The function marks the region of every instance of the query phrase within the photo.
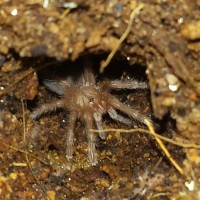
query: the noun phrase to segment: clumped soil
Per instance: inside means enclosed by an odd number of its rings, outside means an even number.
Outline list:
[[[96,143],[99,163],[95,166],[91,166],[87,157],[87,139],[84,130],[84,124],[79,120],[76,125],[75,133],[74,158],[69,162],[65,156],[66,143],[65,139],[68,117],[67,113],[61,110],[44,116],[35,122],[28,116],[37,106],[58,98],[52,93],[46,90],[43,85],[44,79],[57,80],[65,79],[66,75],[74,76],[78,70],[82,70],[82,58],[92,60],[97,81],[108,79],[134,79],[149,82],[149,89],[143,90],[120,91],[114,94],[124,103],[132,106],[144,114],[153,118],[157,133],[182,143],[200,144],[200,105],[199,101],[200,91],[200,50],[199,46],[200,34],[200,1],[161,1],[157,0],[139,1],[117,0],[107,1],[76,0],[70,4],[66,1],[44,1],[20,0],[18,1],[0,1],[1,16],[0,31],[0,177],[0,199],[138,199],[200,199],[200,175],[199,168],[200,162],[199,149],[197,145],[192,148],[184,148],[165,142],[166,147],[183,171],[183,174],[179,173],[163,152],[153,136],[141,132],[129,133],[116,131],[107,133],[105,140],[99,138]],[[116,46],[127,27],[132,10],[137,9],[139,5],[142,9],[135,15],[129,34],[118,48],[117,52],[103,73],[99,73],[101,63]],[[104,128],[126,129],[139,128],[148,129],[143,125],[133,121],[132,127],[115,122],[104,116]]]

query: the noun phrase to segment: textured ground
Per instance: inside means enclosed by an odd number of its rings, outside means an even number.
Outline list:
[[[200,0],[188,1],[165,1],[155,0],[141,1],[115,0],[107,1],[77,0],[70,4],[65,1],[44,1],[20,0],[16,1],[0,1],[0,100],[0,195],[2,199],[47,199],[47,194],[53,199],[87,199],[120,199],[124,198],[133,199],[151,198],[164,199],[200,199],[199,188],[199,169],[200,161],[198,148],[183,149],[173,145],[166,143],[167,148],[185,172],[185,176],[180,175],[164,155],[160,148],[152,137],[139,133],[117,133],[109,132],[105,141],[99,139],[97,148],[99,159],[99,164],[93,168],[87,161],[86,149],[87,145],[82,123],[78,122],[76,132],[75,156],[71,164],[64,158],[65,140],[63,136],[66,130],[67,115],[63,112],[45,116],[36,123],[28,117],[34,107],[57,97],[45,90],[42,84],[44,79],[60,79],[70,72],[73,77],[73,71],[77,66],[81,66],[81,57],[92,58],[95,72],[100,79],[133,78],[149,82],[150,90],[137,90],[130,93],[122,92],[116,94],[123,102],[135,107],[145,114],[154,116],[161,127],[161,134],[181,141],[200,144],[200,105],[199,101],[200,91],[200,30]],[[98,71],[101,61],[105,59],[110,51],[115,48],[127,27],[132,10],[137,9],[139,5],[143,8],[135,16],[129,34],[119,48],[111,63],[102,75]],[[122,126],[106,118],[104,122],[105,128],[119,128],[128,129],[141,124],[135,124],[131,127]],[[24,129],[28,140],[24,141],[23,113],[26,120]],[[37,157],[26,156],[24,152],[20,152],[19,148]],[[21,99],[26,100],[23,112]],[[45,160],[45,165],[38,158]]]

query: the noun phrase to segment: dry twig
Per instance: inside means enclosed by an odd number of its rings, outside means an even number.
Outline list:
[[[129,22],[125,31],[119,40],[119,41],[115,48],[111,51],[106,60],[101,62],[100,69],[100,73],[103,73],[105,68],[106,68],[118,50],[120,46],[127,37],[130,32],[132,27],[133,21],[136,15],[144,6],[144,4],[140,3],[142,4],[140,4],[134,9],[132,11],[130,15],[130,17]]]

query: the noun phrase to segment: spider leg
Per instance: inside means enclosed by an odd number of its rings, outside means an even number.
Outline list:
[[[73,155],[73,148],[74,132],[74,128],[76,121],[77,117],[75,112],[71,112],[69,116],[69,128],[67,134],[66,149],[66,157],[69,159],[71,159]]]
[[[70,87],[72,83],[71,82],[67,80],[59,81],[48,80],[44,80],[44,84],[47,89],[61,96],[63,96],[67,87]]]
[[[112,81],[104,81],[104,82],[100,84],[100,88],[103,90],[108,90],[106,91],[115,90],[123,90],[127,89],[131,90],[136,89],[147,89],[148,87],[147,83],[145,82],[139,82],[135,80],[129,80],[123,81],[119,80],[116,80]]]
[[[124,124],[130,125],[131,124],[131,120],[124,117],[116,112],[116,110],[111,107],[108,111],[109,116],[114,120],[118,121]]]
[[[65,105],[63,104],[65,104],[63,99],[59,100],[58,100],[54,102],[45,104],[41,106],[42,107],[36,109],[35,111],[30,114],[30,116],[32,119],[36,119],[42,115],[50,112],[54,111],[59,108],[63,108]]]
[[[126,114],[131,117],[135,120],[137,120],[137,121],[142,123],[145,124],[145,119],[148,119],[151,123],[151,120],[146,116],[140,113],[139,112],[138,110],[128,107],[121,103],[118,99],[114,98],[113,100],[112,98],[112,103],[111,105],[116,109]]]
[[[85,119],[87,132],[88,142],[88,154],[89,160],[93,166],[97,164],[97,158],[96,153],[95,142],[96,136],[94,132],[90,131],[90,130],[93,126],[93,120],[91,115],[86,115]]]
[[[93,117],[94,117],[96,125],[98,129],[99,130],[103,130],[102,115],[99,113],[94,113]],[[99,136],[101,139],[105,139],[105,132],[101,132],[100,134],[99,132]]]
[[[84,60],[84,78],[86,83],[84,84],[89,85],[94,85],[95,83],[95,79],[92,69],[91,65],[92,67],[92,62],[91,64],[90,60],[86,59],[88,60]]]

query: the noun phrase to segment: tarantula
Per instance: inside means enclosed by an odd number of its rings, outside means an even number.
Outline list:
[[[94,75],[91,67],[86,65],[82,74],[76,82],[69,78],[65,80],[59,81],[54,81],[46,80],[44,83],[45,87],[53,92],[62,97],[54,102],[45,104],[35,110],[31,115],[31,119],[36,119],[42,115],[50,112],[55,110],[59,108],[64,108],[69,114],[69,124],[67,133],[66,137],[67,141],[66,150],[66,158],[72,158],[73,152],[74,129],[77,119],[82,120],[85,124],[88,141],[88,154],[89,160],[93,166],[97,164],[97,159],[95,146],[95,142],[96,134],[93,132],[91,130],[95,124],[98,130],[103,130],[103,124],[102,119],[103,115],[108,114],[112,119],[125,124],[129,125],[132,123],[131,118],[140,122],[144,123],[144,119],[148,118],[136,110],[122,103],[114,96],[110,93],[112,90],[135,89],[139,88],[143,89],[147,88],[147,84],[144,82],[140,82],[133,80],[126,80],[124,81],[120,80],[104,81],[96,83]],[[99,135],[102,139],[105,137],[105,133],[101,132]],[[125,114],[123,117],[122,113]]]

